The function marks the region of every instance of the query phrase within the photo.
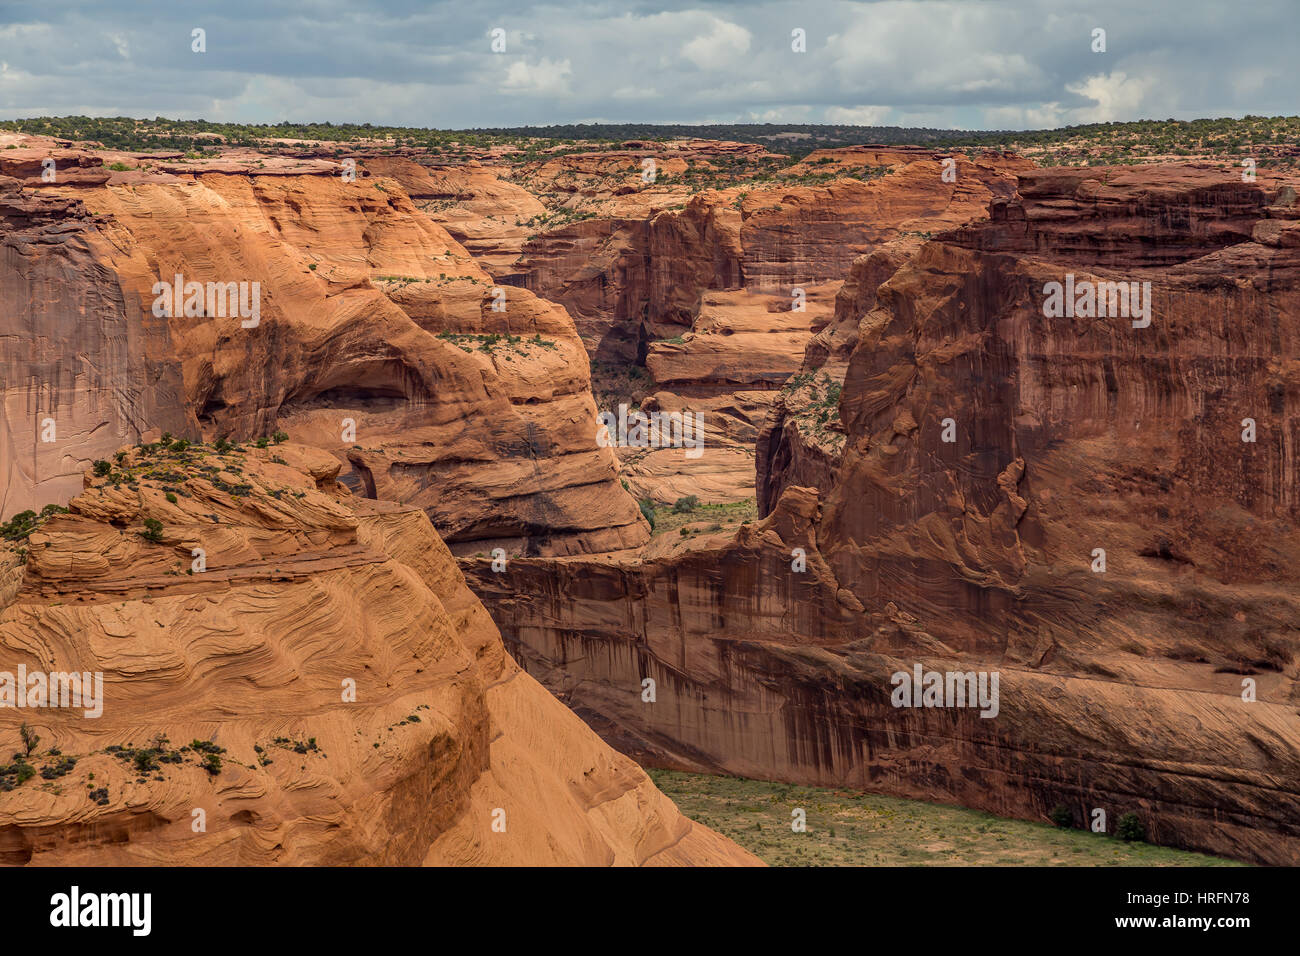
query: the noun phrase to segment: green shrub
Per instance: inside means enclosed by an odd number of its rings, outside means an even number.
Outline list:
[[[42,767],[40,772],[42,777],[47,780],[52,780],[64,776],[75,768],[78,759],[72,757],[64,757],[53,764]]]
[[[133,759],[134,765],[138,773],[146,773],[157,769],[156,752],[149,749],[136,750]]]
[[[1073,815],[1069,808],[1062,804],[1058,804],[1053,808],[1049,814],[1049,818],[1055,826],[1062,828],[1071,828],[1074,824],[1074,820]]]
[[[153,543],[158,543],[162,541],[164,527],[161,521],[155,518],[146,518],[143,523],[145,529],[139,533],[144,539]]]
[[[19,540],[27,537],[37,526],[37,514],[30,510],[25,510],[14,515],[9,521],[0,526],[0,533],[6,540]]]
[[[680,498],[673,504],[673,513],[692,513],[699,505],[699,498],[695,495],[691,495]]]
[[[644,499],[639,502],[639,507],[641,512],[649,524],[652,532],[655,526],[655,510],[653,502],[648,499]]]
[[[93,464],[93,474],[98,477],[103,477],[108,475],[112,468],[111,464],[105,460],[96,460]]]
[[[1116,836],[1126,842],[1144,842],[1147,836],[1145,827],[1141,820],[1136,813],[1130,812],[1122,815],[1117,824]]]

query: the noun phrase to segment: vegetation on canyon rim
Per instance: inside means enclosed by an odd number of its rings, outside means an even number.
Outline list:
[[[641,140],[661,142],[676,138],[693,137],[755,143],[795,160],[814,150],[864,144],[915,145],[943,148],[1013,149],[1043,165],[1118,165],[1251,154],[1261,168],[1300,168],[1300,116],[1270,117],[1248,115],[1240,119],[1152,120],[1090,124],[1047,130],[1013,131],[968,131],[920,128],[790,124],[719,124],[715,125],[593,124],[463,130],[445,130],[363,124],[304,123],[240,124],[158,118],[38,117],[0,122],[0,129],[101,143],[104,148],[131,151],[163,150],[215,155],[218,145],[254,147],[261,151],[293,154],[306,141],[352,146],[365,143],[381,151],[415,150],[452,159],[484,147],[505,146],[504,160],[524,161],[565,151],[582,151],[594,144]]]
[[[193,470],[206,479],[216,488],[238,497],[248,497],[253,485],[236,480],[244,473],[240,466],[223,460],[225,456],[246,454],[244,445],[219,436],[212,444],[176,437],[164,432],[158,441],[137,444],[133,449],[117,451],[112,462],[104,459],[94,461],[89,472],[94,479],[89,486],[127,487],[135,491],[143,487],[158,487],[170,504],[178,504],[178,496],[191,497],[184,485]],[[0,526],[0,539],[17,544],[14,550],[20,562],[26,562],[27,548],[21,546],[52,517],[69,513],[67,507],[52,503],[44,506],[39,513],[30,509],[18,512]],[[142,519],[139,537],[155,545],[164,541],[165,527],[159,519],[150,516]],[[249,443],[260,450],[283,443],[289,439],[288,433],[278,430],[270,435]]]
[[[643,511],[649,510],[653,515],[651,522],[655,535],[671,533],[684,536],[706,532],[733,530],[740,525],[752,522],[757,516],[755,499],[751,498],[737,502],[715,503],[701,503],[696,496],[686,496],[669,505],[660,505],[647,501],[642,503]]]

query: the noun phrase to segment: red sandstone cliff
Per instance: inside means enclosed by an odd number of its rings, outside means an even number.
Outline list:
[[[500,287],[449,234],[417,209],[397,182],[376,177],[345,180],[337,163],[303,175],[299,163],[249,170],[231,160],[212,173],[141,161],[141,168],[94,178],[3,180],[7,229],[1,282],[28,334],[0,341],[5,407],[5,514],[67,496],[88,461],[145,432],[249,438],[282,428],[339,456],[356,490],[422,506],[456,549],[468,552],[502,547],[513,553],[569,553],[625,547],[643,542],[648,532],[634,502],[616,482],[613,452],[597,447],[586,354],[564,309],[517,288]],[[154,315],[154,283],[184,281],[258,284],[261,314],[251,326],[230,315]],[[85,154],[55,150],[58,162],[79,170]],[[42,441],[45,420],[56,425],[55,441]]]
[[[668,556],[610,563],[581,560],[516,562],[505,575],[474,566],[472,579],[525,664],[607,736],[652,760],[698,768],[952,800],[1004,814],[1040,819],[1058,803],[1084,821],[1094,809],[1140,813],[1155,841],[1278,864],[1300,860],[1300,720],[1297,716],[1297,553],[1295,331],[1300,325],[1294,190],[1206,169],[1154,167],[1026,172],[1016,196],[992,202],[991,219],[925,244],[861,302],[870,309],[851,331],[838,414],[846,440],[824,498],[769,467],[776,509],[762,525],[684,545]],[[1001,710],[990,720],[969,709],[892,707],[890,675],[920,663],[925,669],[999,672]],[[1045,316],[1044,288],[1069,273],[1081,279],[1151,282],[1151,325],[1134,329],[1131,317]],[[662,687],[657,705],[645,708],[632,692],[647,675]],[[1255,421],[1256,441],[1242,441],[1245,418]],[[803,549],[807,570],[793,570],[795,548]],[[617,622],[596,609],[622,607]]]

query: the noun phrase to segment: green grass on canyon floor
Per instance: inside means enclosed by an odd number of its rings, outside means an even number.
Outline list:
[[[970,809],[849,791],[653,769],[648,771],[658,787],[676,803],[685,815],[725,835],[773,866],[1006,866],[1029,865],[1082,866],[1240,866],[1234,861],[1136,842],[1128,843],[1110,836],[999,817]],[[791,813],[796,807],[806,810],[807,832],[792,832]]]
[[[741,524],[757,520],[756,499],[750,498],[742,501],[716,504],[698,503],[690,504],[685,498],[672,505],[654,504],[655,521],[653,535],[672,534],[686,537],[711,531],[733,531]],[[686,525],[693,526],[683,534]]]

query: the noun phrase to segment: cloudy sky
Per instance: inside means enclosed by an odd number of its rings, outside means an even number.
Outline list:
[[[1300,100],[1300,48],[1296,0],[931,0],[747,2],[601,0],[555,4],[508,0],[218,0],[0,0],[0,118],[74,114],[180,117],[234,122],[331,121],[455,128],[582,122],[777,122],[1018,129],[1112,120],[1295,114]],[[194,28],[206,31],[206,53],[192,52]],[[792,50],[794,30],[805,31],[806,53]],[[493,52],[493,30],[503,31],[505,52]],[[1105,31],[1105,52],[1093,52],[1097,29]]]

